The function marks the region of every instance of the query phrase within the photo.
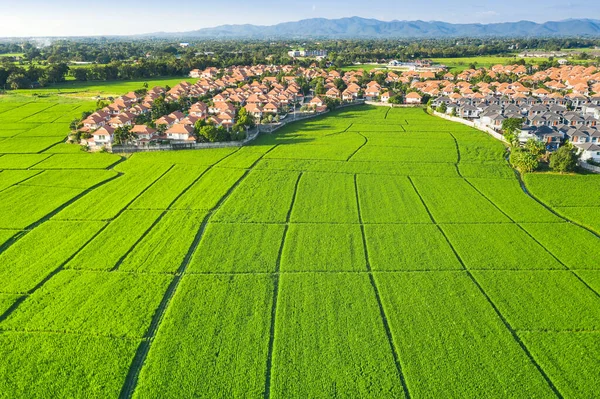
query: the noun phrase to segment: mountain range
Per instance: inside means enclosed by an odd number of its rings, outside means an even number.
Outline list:
[[[330,39],[341,38],[446,38],[471,37],[562,37],[569,36],[600,37],[600,20],[588,19],[571,19],[559,21],[540,23],[525,21],[485,24],[472,23],[468,24],[457,24],[435,21],[384,21],[354,17],[333,19],[316,18],[267,26],[249,25],[226,25],[187,32],[171,33],[155,33],[143,36],[215,39],[236,39],[240,38],[255,39],[278,39],[326,38]]]

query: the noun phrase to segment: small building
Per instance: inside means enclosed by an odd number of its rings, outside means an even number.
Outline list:
[[[422,96],[415,92],[411,92],[405,96],[405,103],[408,104],[421,104],[422,100]]]

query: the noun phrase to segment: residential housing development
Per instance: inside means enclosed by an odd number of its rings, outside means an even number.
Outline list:
[[[335,70],[325,70],[314,66],[310,68],[270,65],[257,65],[244,67],[193,69],[189,77],[198,80],[194,83],[184,81],[171,88],[155,87],[145,91],[127,93],[82,120],[80,130],[85,136],[81,143],[93,149],[109,149],[113,146],[116,130],[126,128],[133,136],[130,145],[144,146],[159,142],[180,143],[194,143],[200,140],[194,129],[198,121],[204,121],[218,127],[232,129],[242,108],[259,123],[277,121],[292,112],[307,113],[321,113],[328,109],[327,103],[351,103],[362,100],[388,103],[395,94],[389,87],[398,82],[409,81],[407,77],[402,77],[391,71],[383,79],[371,80],[374,76],[361,70],[341,73]],[[158,99],[175,106],[176,110],[153,118],[153,108]],[[302,81],[307,82],[322,81],[322,92],[307,91],[297,82]],[[423,97],[415,91],[408,94],[405,99],[407,104],[421,104]],[[416,77],[426,78],[435,77],[433,73],[416,73]]]
[[[504,66],[498,65],[490,69],[468,70],[456,75],[446,74],[442,80],[413,81],[412,87],[433,97],[432,106],[438,109],[444,103],[445,113],[472,121],[477,125],[500,131],[504,120],[508,118],[518,118],[523,120],[523,126],[518,138],[523,143],[532,138],[544,142],[549,151],[554,151],[568,140],[579,149],[582,159],[600,161],[600,93],[600,77],[600,73],[596,67],[566,66],[528,73],[524,66]],[[500,75],[517,77],[511,82],[501,82],[493,80]],[[489,77],[482,81],[482,76]]]

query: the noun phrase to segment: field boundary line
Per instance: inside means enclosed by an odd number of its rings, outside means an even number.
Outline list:
[[[395,346],[393,336],[381,297],[372,270],[370,263],[365,229],[363,221],[360,203],[360,199],[357,179],[358,175],[354,174],[354,180],[355,194],[357,207],[358,217],[360,224],[361,233],[365,258],[365,264],[370,283],[372,287],[376,299],[380,314],[381,321],[385,330],[386,336],[392,355],[404,394],[406,399],[410,399],[411,397],[405,378],[399,356]]]
[[[38,289],[42,288],[45,283],[62,270],[64,270],[65,266],[97,237],[101,233],[110,225],[111,221],[115,219],[128,209],[126,208],[141,195],[152,186],[174,167],[174,165],[172,165],[140,193],[122,209],[117,214],[115,217],[109,220],[97,221],[105,224],[89,239],[70,256],[56,268],[47,275],[37,284],[31,289],[27,293],[28,296],[34,294]],[[5,313],[0,316],[0,322],[10,315],[27,297],[23,297],[16,301]],[[118,174],[98,184],[87,190],[85,190],[82,196],[86,194],[97,186],[100,186],[123,175],[123,172],[117,172]],[[46,221],[70,204],[64,204],[61,208],[56,210],[45,216]],[[67,222],[70,220],[62,220],[57,222]],[[78,199],[77,197],[71,201]],[[22,234],[19,238],[23,236]]]
[[[127,257],[133,251],[164,217],[169,212],[172,205],[188,191],[207,173],[217,164],[238,151],[239,149],[229,154],[217,162],[211,165],[201,173],[180,193],[167,205],[166,209],[155,209],[163,211],[158,217],[144,232],[140,237],[118,260],[114,266],[109,270],[112,272],[118,270],[122,263]],[[175,163],[167,172],[156,181],[157,182],[167,175],[176,165]],[[135,202],[135,200],[128,205],[129,206]],[[130,209],[134,211],[139,209]]]
[[[326,134],[322,137],[327,137],[334,136],[340,134],[342,134],[348,132],[349,128],[350,130],[354,124],[352,121],[349,126],[344,129],[344,130],[337,132]]]
[[[35,103],[35,101],[27,101],[22,103],[18,106],[13,108],[8,109],[4,111],[0,112],[0,115],[4,113],[12,111],[22,107],[28,104]],[[14,123],[18,123],[20,121],[18,121]]]
[[[270,273],[273,277],[274,285],[271,312],[271,320],[269,332],[269,336],[265,374],[265,383],[264,398],[269,399],[271,395],[272,367],[272,359],[274,347],[276,320],[279,291],[281,261],[286,240],[288,233],[292,211],[297,199],[298,187],[304,172],[300,172],[296,181],[292,198],[286,217],[286,222],[280,246],[278,252],[275,271],[274,273]]]
[[[70,256],[57,267],[48,274],[32,288],[26,292],[23,296],[13,303],[0,317],[0,323],[8,318],[19,306],[23,302],[30,296],[34,294],[38,290],[43,287],[43,285],[59,272],[64,269],[65,265],[67,264],[78,254],[93,240],[102,232],[106,229],[109,223],[104,223],[102,227],[87,240]]]
[[[600,239],[600,234],[576,221],[564,216],[560,214],[535,196],[527,187],[525,182],[519,172],[513,169],[521,187],[524,193],[537,202],[545,208],[556,216],[566,221],[587,231],[595,236]],[[575,206],[573,208],[579,208],[581,207]]]
[[[53,103],[52,105],[34,113],[27,116],[21,119],[14,122],[15,123],[24,122],[22,123],[27,123],[29,122],[25,121],[27,119],[42,112],[44,112],[58,105],[60,103]],[[34,101],[33,101],[31,102],[34,103],[38,103]],[[39,123],[39,122],[33,122],[35,123]],[[39,125],[43,124],[44,123],[40,123],[41,124]],[[43,102],[38,102],[40,103],[42,103]]]
[[[56,154],[49,154],[49,156],[33,164],[26,169],[27,170],[40,170],[45,172],[48,169],[35,169],[34,167],[45,161],[49,159]],[[42,155],[41,153],[40,155]]]
[[[153,316],[150,324],[145,334],[143,339],[137,349],[120,392],[119,398],[124,399],[132,397],[135,391],[142,370],[153,342],[172,301],[177,292],[181,281],[186,272],[190,262],[199,245],[205,230],[212,217],[235,190],[245,179],[254,168],[257,163],[267,154],[279,145],[274,145],[257,159],[229,189],[219,200],[215,206],[207,212],[198,231],[181,264],[174,276]]]
[[[41,150],[34,154],[43,154],[45,150],[46,151],[55,146],[59,144],[64,143],[64,137],[61,137],[58,141],[51,145]]]
[[[520,346],[522,350],[544,379],[552,391],[560,399],[564,398],[559,391],[550,378],[543,369],[537,362],[527,347],[518,335],[516,330],[512,327],[473,275],[470,269],[467,268],[463,260],[445,232],[436,221],[411,178],[409,176],[409,179],[415,191],[421,200],[432,220],[446,240],[448,244],[454,253],[464,270],[464,271],[495,312],[508,331],[512,336],[514,341]]]
[[[357,134],[364,138],[365,141],[346,159],[346,162],[348,162],[363,148],[368,144],[368,138],[361,133],[360,132],[356,132],[356,134]]]
[[[119,171],[118,174],[87,189],[82,191],[82,192],[73,198],[63,204],[57,208],[31,224],[20,230],[24,233],[18,236],[16,235],[12,237],[3,244],[0,248],[0,254],[10,247],[27,233],[50,219],[68,206],[80,199],[95,189],[123,175]]]
[[[485,195],[474,185],[466,179],[465,180],[468,184],[497,208],[501,212],[513,222],[522,231],[542,248],[546,252],[561,265],[565,268],[565,271],[569,271],[571,273],[585,286],[599,298],[600,298],[600,293],[594,289],[585,281],[573,270],[567,265],[563,262],[553,253],[545,246],[531,234],[519,223],[518,223]]]
[[[6,333],[43,334],[71,335],[87,337],[98,337],[102,338],[115,339],[127,341],[140,341],[141,338],[103,334],[94,334],[86,332],[77,331],[57,330],[42,330],[34,329],[28,330],[13,328],[0,328],[0,333]]]
[[[384,116],[384,120],[387,120],[388,115],[391,110],[394,107],[389,107],[386,112]]]
[[[8,189],[18,185],[32,186],[34,185],[28,185],[23,183],[45,172],[45,170],[33,170],[33,172],[38,172],[33,175],[26,178],[0,190],[0,193]],[[13,230],[11,229],[6,229],[9,230]],[[47,186],[45,187],[49,187],[51,186]]]

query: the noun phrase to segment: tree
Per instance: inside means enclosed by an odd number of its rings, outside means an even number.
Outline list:
[[[70,70],[75,80],[80,81],[87,81],[88,77],[88,72],[86,68],[74,68]]]
[[[12,74],[8,77],[7,82],[11,89],[15,90],[29,87],[31,84],[29,80],[24,74],[16,73],[18,74]]]
[[[508,118],[502,121],[502,128],[504,135],[511,145],[515,145],[518,140],[518,134],[523,124],[523,119],[519,118]]]
[[[437,112],[445,114],[447,111],[447,107],[446,103],[442,102],[437,108]]]
[[[521,173],[533,172],[538,168],[539,164],[538,157],[532,154],[523,148],[517,147],[513,147],[511,151],[510,157],[510,161],[511,165],[515,168]]]
[[[576,166],[577,166],[578,156],[572,146],[568,145],[563,145],[565,146],[560,147],[557,151],[550,155],[550,168],[554,171],[562,173],[574,171]]]
[[[131,132],[132,126],[125,126],[123,127],[119,127],[115,129],[114,134],[114,143],[118,145],[119,144],[126,144],[132,140],[134,138],[132,133]]]
[[[535,139],[531,138],[526,143],[524,148],[531,154],[539,159],[546,152],[546,148],[544,143]]]
[[[65,76],[69,70],[68,64],[64,63],[54,64],[49,66],[46,70],[46,76],[49,82],[56,83],[65,81]]]
[[[326,98],[325,98],[324,102],[328,110],[333,110],[338,107],[341,103],[339,99],[333,99],[328,97]]]

